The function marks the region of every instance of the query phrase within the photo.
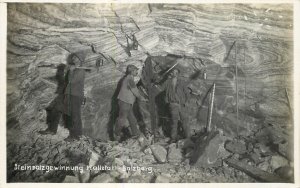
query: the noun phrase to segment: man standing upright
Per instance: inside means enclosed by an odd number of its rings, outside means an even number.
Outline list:
[[[81,107],[84,99],[84,85],[85,73],[85,69],[81,69],[80,66],[82,66],[85,59],[86,54],[83,52],[78,52],[70,55],[70,58],[68,62],[69,67],[65,77],[66,83],[66,87],[64,91],[64,118],[65,126],[69,131],[69,136],[66,140],[70,141],[74,139],[78,140],[82,133]]]
[[[138,69],[136,66],[132,65],[128,65],[126,71],[126,75],[123,80],[122,83],[118,97],[119,113],[115,129],[115,139],[119,141],[120,141],[121,137],[122,137],[121,132],[122,129],[126,120],[128,119],[130,125],[131,131],[133,137],[139,137],[140,133],[140,132],[137,125],[137,121],[134,114],[133,109],[133,105],[136,99],[137,98],[142,101],[146,101],[146,100],[139,92],[134,81],[134,76],[138,76]]]
[[[57,88],[55,93],[57,94],[55,98],[54,98],[46,109],[47,114],[47,118],[46,122],[48,127],[46,128],[48,129],[39,132],[39,133],[44,135],[49,134],[53,135],[56,134],[58,127],[59,122],[61,118],[63,110],[64,91],[65,83],[64,72],[65,66],[64,64],[60,64],[57,68],[57,72],[55,77],[57,81]]]
[[[188,138],[191,136],[190,128],[188,124],[189,118],[187,108],[187,102],[190,96],[190,92],[187,86],[188,86],[188,82],[184,81],[183,79],[179,78],[179,73],[180,73],[179,69],[175,68],[169,73],[167,80],[163,83],[161,88],[158,89],[163,90],[165,90],[165,101],[168,105],[169,110],[171,115],[171,141],[169,142],[176,142],[177,140],[177,131],[179,119],[181,122],[181,124],[185,134],[185,137]]]

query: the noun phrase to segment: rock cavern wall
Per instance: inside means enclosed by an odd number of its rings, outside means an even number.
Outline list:
[[[293,17],[292,6],[288,4],[273,5],[235,4],[44,4],[8,3],[7,69],[7,118],[8,140],[14,142],[22,141],[20,134],[28,134],[45,127],[46,114],[44,109],[54,97],[56,87],[55,76],[57,64],[66,63],[66,58],[70,53],[80,50],[88,51],[86,66],[93,67],[93,71],[87,75],[86,81],[87,101],[83,109],[83,119],[85,134],[93,138],[105,140],[109,139],[107,132],[112,106],[112,98],[119,80],[123,75],[127,64],[134,64],[141,69],[147,56],[164,57],[171,54],[181,57],[185,75],[190,75],[196,70],[202,70],[206,69],[208,78],[206,82],[206,87],[210,86],[213,81],[217,84],[216,93],[216,108],[213,123],[222,128],[227,121],[234,121],[236,113],[236,88],[235,63],[237,63],[238,71],[239,94],[240,126],[246,130],[259,121],[258,117],[275,121],[275,119],[289,117],[290,113],[285,90],[290,94],[291,104],[293,99],[292,94],[291,79],[293,63]],[[191,101],[191,124],[195,127],[205,125],[205,114],[199,111],[195,101]],[[128,50],[126,42],[134,34],[139,45],[137,50]],[[98,72],[95,67],[96,58],[102,58],[104,61]],[[197,80],[192,83],[193,87],[199,89],[202,82]],[[164,63],[160,62],[158,66],[165,67]],[[230,134],[235,130],[226,130]]]

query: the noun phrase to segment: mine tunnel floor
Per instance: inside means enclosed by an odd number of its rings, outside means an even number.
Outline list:
[[[8,182],[91,182],[95,183],[116,182],[139,183],[157,183],[161,182],[179,183],[250,182],[266,182],[270,181],[281,182],[292,182],[292,163],[283,154],[279,154],[279,149],[276,151],[266,143],[255,143],[250,141],[251,136],[246,139],[233,139],[229,140],[224,136],[217,132],[213,136],[205,135],[200,136],[193,141],[185,139],[180,140],[176,143],[168,144],[168,138],[161,137],[155,144],[144,138],[134,139],[130,138],[120,143],[112,141],[102,141],[83,136],[78,141],[68,142],[63,140],[68,136],[68,131],[60,126],[57,135],[43,135],[39,134],[37,129],[28,132],[26,141],[15,143],[8,140],[7,165],[7,172]],[[233,161],[241,166],[232,165]],[[262,177],[258,177],[254,173],[258,173]]]

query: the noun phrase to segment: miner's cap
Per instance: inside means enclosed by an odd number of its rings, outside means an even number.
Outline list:
[[[172,72],[176,71],[180,73],[181,71],[178,65],[177,65],[170,71]]]
[[[134,65],[128,65],[126,71],[127,75],[128,74],[134,71],[135,70],[139,70],[137,69],[139,68]]]
[[[85,59],[86,59],[87,53],[83,51],[80,51],[72,53],[69,55],[69,59],[68,63],[72,65],[73,63],[73,65],[75,64],[72,60],[73,57],[75,57],[79,59],[80,63],[80,64],[84,63]]]

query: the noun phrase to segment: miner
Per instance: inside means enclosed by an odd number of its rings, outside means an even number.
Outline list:
[[[133,137],[133,138],[137,138],[140,136],[140,132],[138,128],[138,123],[133,111],[133,105],[136,100],[136,98],[142,101],[147,101],[139,92],[134,81],[134,77],[138,75],[138,69],[136,66],[132,65],[128,65],[126,70],[126,74],[122,82],[121,86],[120,91],[117,98],[118,98],[119,112],[115,129],[115,139],[119,142],[122,136],[121,133],[123,132],[121,131],[124,126],[125,121],[128,119],[130,125],[131,133]]]
[[[179,69],[175,67],[170,72],[168,76],[168,78],[161,86],[157,84],[155,84],[161,91],[164,90],[165,92],[165,101],[168,106],[169,112],[170,110],[171,120],[171,138],[170,142],[172,143],[177,141],[177,136],[178,122],[180,121],[186,138],[190,138],[191,134],[190,129],[188,123],[189,119],[187,107],[187,103],[190,96],[190,91],[187,86],[188,86],[188,82],[179,77],[180,71]],[[157,80],[156,83],[158,83]]]
[[[65,85],[65,80],[64,76],[65,64],[60,64],[59,66],[58,64],[56,75],[55,77],[57,81],[57,88],[55,93],[57,94],[57,95],[47,108],[46,107],[47,117],[46,122],[48,127],[46,130],[42,131],[39,132],[42,134],[49,134],[53,135],[56,134],[59,122],[61,118],[63,110],[64,89]]]
[[[86,53],[82,51],[81,52],[73,53],[70,55],[68,63],[68,70],[65,76],[66,87],[64,91],[64,120],[65,126],[69,131],[69,137],[65,140],[70,141],[76,139],[77,141],[82,134],[81,106],[84,100],[84,88],[85,70],[82,66],[85,60]]]

